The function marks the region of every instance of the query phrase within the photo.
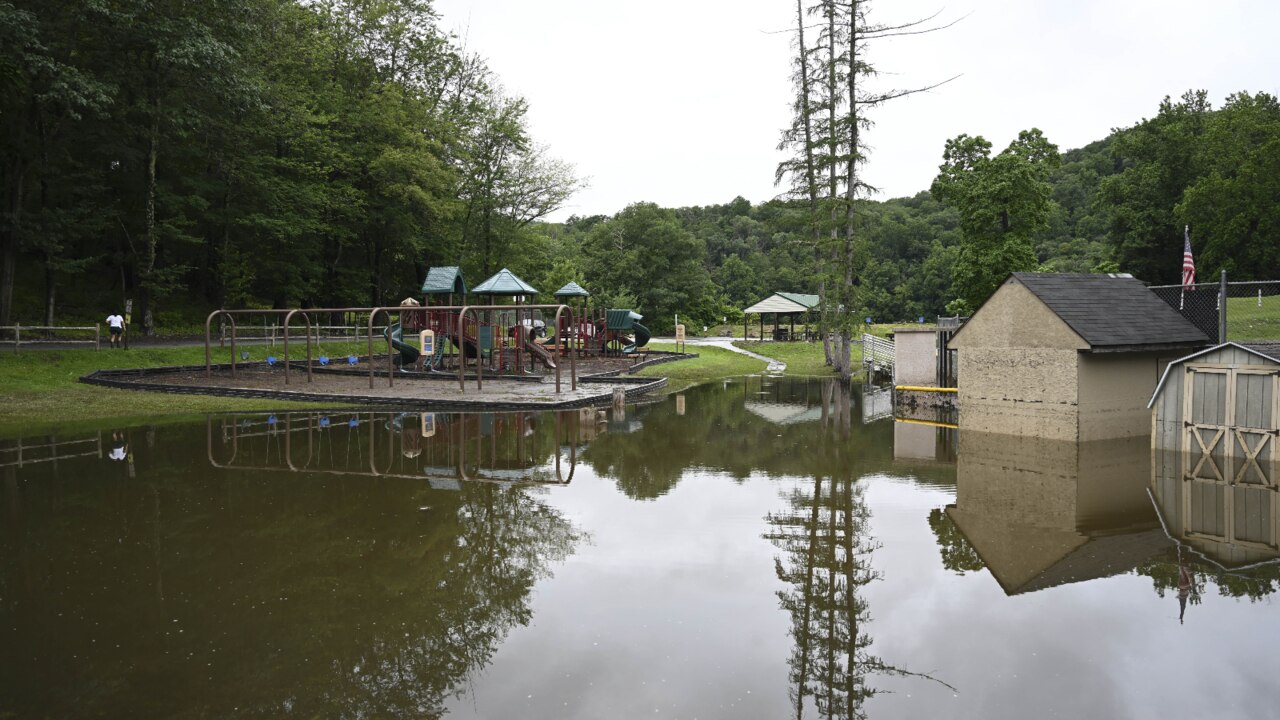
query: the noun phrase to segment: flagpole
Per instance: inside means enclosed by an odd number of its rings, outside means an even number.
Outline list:
[[[1189,235],[1189,224],[1184,225],[1184,249],[1183,264],[1182,281],[1180,291],[1180,295],[1179,312],[1184,311],[1185,293],[1188,283],[1187,268],[1188,258],[1190,254]]]

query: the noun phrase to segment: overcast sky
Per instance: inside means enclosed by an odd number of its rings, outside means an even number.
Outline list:
[[[509,92],[529,99],[532,134],[591,182],[555,216],[613,214],[632,202],[651,201],[669,207],[726,203],[739,194],[756,204],[778,195],[773,180],[780,130],[789,122],[791,34],[795,3],[787,0],[435,0],[444,26],[487,60]],[[962,133],[986,136],[999,152],[1023,128],[1038,127],[1063,150],[1081,146],[1154,114],[1162,97],[1205,88],[1216,108],[1229,93],[1242,90],[1280,94],[1280,1],[1255,0],[962,0],[945,5],[927,0],[881,1],[871,5],[872,21],[895,24],[940,12],[939,22],[963,18],[957,25],[930,35],[887,40],[873,46],[870,55],[884,88],[925,86],[958,74],[962,77],[927,94],[901,99],[874,111],[865,181],[881,189],[880,200],[926,190],[937,170],[945,140]]]

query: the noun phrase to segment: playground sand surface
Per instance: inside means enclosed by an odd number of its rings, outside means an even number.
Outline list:
[[[561,392],[556,393],[554,372],[515,379],[485,375],[479,389],[472,373],[462,388],[455,375],[426,377],[397,373],[393,385],[388,382],[385,365],[375,359],[373,387],[369,383],[368,367],[339,371],[317,369],[308,383],[305,368],[295,365],[288,370],[289,384],[285,384],[285,367],[256,363],[239,366],[233,378],[228,365],[216,366],[208,378],[203,367],[157,368],[142,370],[101,371],[81,379],[85,382],[119,388],[174,393],[205,394],[232,397],[254,397],[342,404],[353,403],[441,410],[512,410],[536,408],[549,409],[609,404],[616,388],[624,388],[629,399],[665,386],[666,378],[584,378],[603,373],[627,372],[635,362],[627,358],[592,357],[578,361],[578,388],[572,389],[568,362],[561,367]]]

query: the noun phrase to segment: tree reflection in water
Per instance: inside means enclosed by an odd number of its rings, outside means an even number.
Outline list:
[[[462,694],[467,677],[483,669],[511,629],[530,622],[529,590],[582,541],[581,531],[545,501],[550,489],[501,483],[457,483],[452,490],[433,489],[421,480],[251,468],[228,471],[191,460],[205,455],[206,427],[166,428],[158,447],[139,450],[137,477],[110,476],[62,463],[23,468],[20,484],[6,474],[0,556],[0,646],[40,650],[20,657],[0,649],[0,667],[7,690],[0,710],[21,716],[252,717],[440,717],[449,698]],[[500,436],[496,443],[499,464],[514,465],[557,448],[550,421],[541,427],[508,423],[529,435],[522,441]],[[263,460],[282,461],[279,443],[263,446]]]
[[[784,553],[774,561],[778,578],[791,587],[778,592],[780,604],[791,616],[793,647],[789,660],[789,695],[797,719],[810,709],[823,718],[866,718],[863,703],[880,692],[869,683],[873,675],[926,677],[893,666],[871,652],[872,639],[867,629],[872,616],[861,590],[881,577],[869,560],[879,544],[870,534],[870,514],[851,454],[850,436],[852,407],[850,392],[831,381],[822,390],[821,430],[815,451],[824,457],[823,466],[831,471],[815,474],[810,488],[797,488],[785,495],[790,509],[765,517],[772,529],[765,536]]]

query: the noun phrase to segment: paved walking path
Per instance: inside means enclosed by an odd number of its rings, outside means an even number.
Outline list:
[[[686,344],[696,346],[707,346],[718,347],[763,361],[767,363],[766,373],[773,374],[782,374],[786,368],[786,363],[736,346],[731,338],[692,338],[686,340]],[[654,341],[675,343],[674,338],[654,338]]]

